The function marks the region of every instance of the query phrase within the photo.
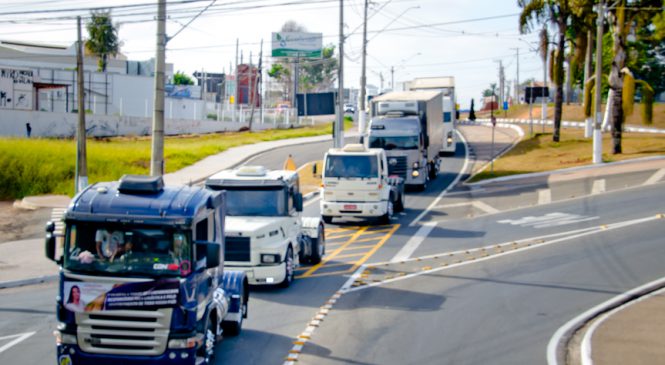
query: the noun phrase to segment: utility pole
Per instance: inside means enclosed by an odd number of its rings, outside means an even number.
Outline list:
[[[591,30],[587,30],[587,41],[585,57],[584,76],[583,95],[587,95],[587,84],[591,75],[591,66],[592,48],[593,50],[592,41],[592,34]],[[585,123],[584,138],[591,138],[592,134],[592,120],[593,116],[585,119]]]
[[[367,20],[368,4],[368,0],[364,0],[364,5],[363,37],[362,60],[360,87],[359,113],[359,123],[358,128],[361,135],[365,134],[366,122],[366,116],[365,112],[366,108],[365,102],[366,98],[366,66],[367,44]]]
[[[236,47],[235,68],[235,84],[234,105],[234,118],[235,116],[235,110],[238,110],[239,100],[239,92],[238,94],[239,87],[239,83],[238,64],[239,44],[239,40],[237,37],[236,43]]]
[[[81,27],[81,17],[77,16],[78,39],[77,44],[77,85],[78,107],[77,143],[76,174],[75,193],[77,193],[88,185],[87,164],[85,113],[84,104],[84,72]]]
[[[157,43],[155,67],[154,102],[153,122],[152,131],[151,164],[151,169],[150,174],[153,176],[160,176],[164,174],[164,105],[165,71],[165,49],[167,40],[165,23],[166,19],[166,0],[158,0],[157,29],[156,43]]]
[[[503,103],[505,95],[504,94],[504,77],[505,79],[504,69],[502,64],[502,60],[499,60],[499,83],[500,81],[499,90],[499,96],[500,104],[498,105],[499,109]]]
[[[391,91],[394,91],[394,66],[391,66]]]
[[[519,48],[514,48],[516,51],[517,62],[516,67],[516,83],[515,88],[516,104],[520,104],[520,91],[519,72]]]
[[[344,55],[343,47],[344,43],[343,22],[343,0],[340,0],[339,32],[339,54],[338,85],[338,106],[336,123],[334,127],[334,147],[341,148],[345,139],[343,137],[344,107],[343,67]]]
[[[596,49],[596,61],[595,78],[596,82],[595,93],[595,104],[594,111],[595,119],[593,135],[593,155],[592,159],[594,164],[602,164],[602,143],[601,122],[602,118],[601,111],[601,101],[602,55],[603,19],[604,13],[604,4],[602,0],[597,6],[598,11],[597,24]]]

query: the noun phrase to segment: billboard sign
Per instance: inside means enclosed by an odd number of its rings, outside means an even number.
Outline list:
[[[293,57],[316,58],[322,58],[322,33],[283,32],[272,32],[272,57]]]

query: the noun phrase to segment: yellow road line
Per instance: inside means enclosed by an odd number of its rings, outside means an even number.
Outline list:
[[[336,257],[338,254],[344,250],[344,248],[351,244],[363,234],[363,232],[369,227],[362,227],[357,231],[356,231],[348,241],[344,244],[338,248],[329,255],[324,256],[323,260],[319,263],[311,268],[306,272],[300,277],[307,277],[324,265],[329,261]]]
[[[372,245],[355,245],[351,247],[347,247],[345,250],[345,251],[358,250],[362,249],[366,249],[374,247],[373,243]],[[362,242],[362,240],[356,240],[356,243]]]
[[[342,274],[346,274],[352,272],[350,269],[345,269],[347,270],[342,270],[334,271],[319,273],[315,273],[308,276],[305,278],[314,278]],[[329,265],[325,267],[330,267],[335,265]],[[305,277],[299,276],[296,278],[303,278]],[[350,265],[352,264],[348,264],[346,265]]]
[[[336,259],[352,257],[362,256],[365,255],[365,252],[358,252],[360,253],[355,253],[340,255],[336,256]]]
[[[354,271],[368,259],[381,247],[385,244],[385,243],[396,231],[400,226],[399,224],[395,224],[389,232],[382,238],[380,242],[375,245],[370,251],[366,253],[364,257],[357,261],[356,262],[353,267],[350,271]]]
[[[336,239],[341,238],[351,237],[355,235],[357,233],[351,233],[353,234],[336,235],[332,236],[329,234],[326,235],[326,240]]]

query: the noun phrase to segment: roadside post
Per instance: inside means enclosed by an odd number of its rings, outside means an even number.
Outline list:
[[[529,107],[530,129],[529,127],[530,137],[533,137],[533,117],[532,113],[533,101],[533,86],[534,88],[533,81],[532,81],[530,85],[531,88],[530,91],[528,99]]]
[[[490,161],[491,169],[491,173],[493,176],[493,171],[494,151],[494,147],[495,133],[496,119],[493,115],[491,118],[492,128],[491,151],[491,157],[490,155],[491,163]]]

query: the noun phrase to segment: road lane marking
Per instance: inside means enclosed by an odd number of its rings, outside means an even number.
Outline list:
[[[349,271],[354,271],[374,254],[378,249],[384,245],[387,241],[396,231],[400,226],[399,224],[396,224],[391,231],[386,234],[371,250],[366,253],[364,257],[357,261],[354,265]]]
[[[604,193],[606,190],[606,180],[604,179],[598,179],[593,181],[592,189],[591,191],[591,195],[595,195],[597,194]]]
[[[350,292],[360,290],[390,283],[440,271],[497,258],[516,253],[520,253],[529,250],[595,234],[609,231],[661,219],[659,216],[651,216],[627,221],[593,227],[581,230],[577,233],[548,241],[541,242],[537,244],[528,244],[518,249],[512,250],[508,250],[479,258],[474,256],[472,260],[465,261],[461,260],[443,267],[439,267],[405,275],[361,286],[353,287],[353,283],[360,277],[363,271],[370,267],[376,267],[383,264],[377,263],[370,265],[363,265],[350,277],[340,290],[344,294]],[[508,247],[519,242],[526,242],[534,240],[533,237],[516,241],[506,242],[497,246]],[[480,249],[453,252],[453,254],[462,253],[470,254],[471,251],[476,252]],[[435,256],[444,256],[452,253],[440,253]],[[484,248],[495,247],[498,245],[493,245]],[[415,258],[410,261],[421,259],[423,258]]]
[[[419,229],[407,242],[400,250],[391,260],[391,262],[396,262],[404,260],[409,258],[427,237],[436,226],[438,222],[427,222],[422,225]]]
[[[368,227],[362,227],[352,235],[350,239],[341,246],[334,251],[329,255],[324,256],[323,260],[319,263],[313,266],[300,277],[306,277],[310,275],[331,260],[341,252],[345,249],[344,248],[351,244],[366,231]]]
[[[479,200],[474,200],[472,204],[473,204],[473,206],[489,214],[494,214],[500,212],[499,210]]]
[[[592,217],[565,213],[555,212],[553,213],[549,213],[543,216],[533,217],[535,216],[529,216],[514,220],[508,219],[496,221],[500,224],[509,224],[514,226],[531,227],[539,229],[577,223],[599,219],[598,215]]]
[[[457,130],[455,131],[462,142],[465,148],[465,160],[462,169],[458,173],[454,181],[435,198],[430,205],[415,218],[409,225],[411,227],[415,226],[419,221],[435,207],[439,204],[444,195],[448,194],[448,191],[455,187],[465,173],[467,169],[469,162],[469,147],[467,142],[462,133]]]
[[[0,341],[9,339],[13,338],[15,339],[6,344],[1,347],[0,348],[0,353],[2,353],[12,347],[25,340],[35,334],[37,332],[31,332],[22,333],[14,335],[0,337]]]
[[[645,182],[643,185],[652,185],[658,182],[664,177],[665,177],[665,168],[662,168],[657,171],[647,180]]]
[[[552,202],[551,195],[551,189],[539,189],[538,191],[537,189],[538,195],[538,205],[548,204]]]

